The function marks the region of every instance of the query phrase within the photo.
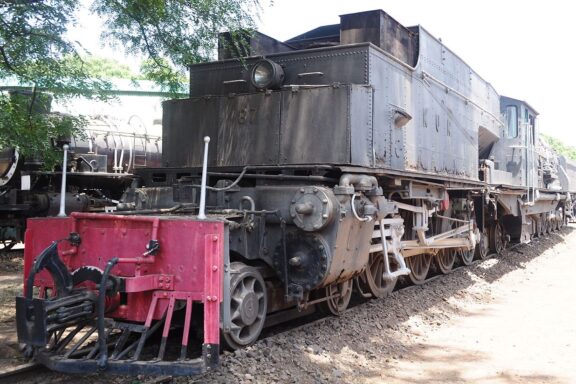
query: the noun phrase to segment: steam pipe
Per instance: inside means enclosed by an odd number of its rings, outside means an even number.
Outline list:
[[[107,281],[111,270],[118,262],[119,258],[113,258],[107,262],[104,272],[103,272],[99,288],[98,307],[98,318],[97,322],[98,328],[98,338],[100,354],[98,361],[98,367],[105,370],[108,358],[108,353],[107,338],[105,332],[105,321],[104,317],[105,315],[106,293]]]
[[[207,170],[208,154],[208,150],[210,138],[209,136],[204,136],[204,153],[202,173],[201,186],[200,203],[199,210],[198,219],[202,220],[206,219],[205,211],[206,197]]]
[[[348,187],[356,185],[358,190],[365,190],[374,189],[378,187],[378,183],[376,177],[362,174],[352,174],[346,173],[341,176],[339,183],[339,187]]]
[[[68,144],[64,144],[63,147],[64,152],[62,168],[61,192],[60,195],[60,208],[59,212],[57,216],[60,217],[66,217],[65,206],[66,179],[67,169],[67,157],[69,146]]]
[[[118,166],[119,170],[119,173],[122,173],[123,171],[123,164],[124,150],[122,147],[121,152]]]

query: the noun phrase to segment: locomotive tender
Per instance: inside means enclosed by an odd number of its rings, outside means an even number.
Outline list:
[[[141,185],[127,190],[114,214],[73,213],[70,217],[30,219],[25,241],[25,296],[17,298],[18,336],[36,360],[57,371],[78,372],[101,370],[113,373],[193,374],[217,367],[220,341],[233,349],[256,342],[263,327],[318,308],[336,315],[345,310],[354,291],[365,297],[385,297],[403,275],[417,285],[424,282],[433,261],[441,273],[449,273],[457,259],[465,265],[503,249],[507,241],[523,241],[561,227],[572,206],[568,173],[561,166],[566,161],[538,148],[535,110],[523,101],[502,97],[454,53],[420,26],[405,28],[381,10],[343,15],[340,24],[320,27],[282,43],[256,32],[241,45],[221,44],[220,61],[190,66],[190,98],[164,102],[162,168],[140,170]],[[190,343],[202,339],[201,357],[192,358]]]

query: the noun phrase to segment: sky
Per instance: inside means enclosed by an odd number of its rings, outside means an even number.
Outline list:
[[[569,114],[575,107],[571,104],[576,87],[576,52],[573,48],[576,44],[573,4],[569,1],[497,0],[468,1],[464,0],[378,0],[275,0],[272,5],[263,5],[259,31],[280,40],[286,40],[317,26],[339,23],[338,15],[376,9],[381,9],[405,26],[421,25],[434,36],[442,39],[443,43],[459,56],[487,81],[493,85],[499,94],[525,100],[540,113],[539,124],[541,132],[554,136],[571,146],[576,146],[576,120]]]
[[[568,145],[576,146],[576,119],[567,113],[575,107],[571,105],[572,95],[576,89],[576,78],[572,69],[576,63],[576,54],[571,48],[576,45],[576,29],[572,26],[574,13],[570,1],[551,0],[547,2],[532,0],[485,0],[479,1],[451,0],[261,0],[262,9],[258,28],[262,33],[283,41],[319,26],[339,23],[339,15],[377,9],[382,9],[405,26],[421,25],[434,36],[442,39],[443,43],[470,65],[478,74],[493,85],[499,94],[525,100],[540,113],[539,126],[541,131],[558,138]],[[99,35],[92,33],[84,36],[94,39]]]

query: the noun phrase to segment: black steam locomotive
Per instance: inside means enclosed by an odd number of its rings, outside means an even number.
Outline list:
[[[265,325],[292,318],[295,313],[319,309],[338,315],[347,308],[354,290],[364,297],[385,297],[402,276],[419,285],[425,281],[432,263],[447,274],[457,260],[464,264],[502,251],[508,241],[528,242],[531,238],[560,228],[571,210],[573,185],[560,157],[539,148],[535,109],[521,100],[501,96],[454,53],[420,26],[405,28],[381,10],[343,15],[339,24],[320,27],[282,43],[255,32],[242,45],[221,44],[220,61],[190,66],[190,98],[164,102],[162,168],[139,170],[141,186],[128,188],[113,214],[74,213],[69,217],[30,220],[26,236],[25,269],[27,280],[25,295],[17,299],[18,335],[37,360],[53,369],[69,372],[104,370],[114,373],[192,374],[216,367],[221,343],[236,349],[254,343]],[[188,344],[203,337],[201,357],[193,358]]]
[[[68,180],[65,199],[68,212],[77,211],[97,212],[116,205],[123,193],[131,184],[134,178],[133,172],[136,167],[153,166],[161,166],[161,146],[160,137],[139,131],[129,124],[119,124],[105,116],[87,117],[87,124],[84,128],[85,137],[57,138],[46,138],[52,141],[55,150],[61,153],[63,144],[69,144],[70,152],[66,166]],[[44,161],[41,157],[23,158],[17,148],[0,148],[0,243],[3,249],[9,249],[23,240],[27,219],[33,217],[54,216],[59,213],[61,196],[61,169],[47,171],[44,167]],[[33,98],[30,91],[17,90],[9,92],[36,104],[31,107],[36,113],[50,114],[52,99],[50,94],[42,93],[42,103],[36,102],[40,97]]]

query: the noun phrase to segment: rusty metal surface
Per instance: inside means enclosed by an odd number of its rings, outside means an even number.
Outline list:
[[[172,150],[165,152],[164,160],[165,166],[186,167],[200,166],[202,160],[201,137],[208,136],[212,137],[209,165],[218,166],[304,164],[352,164],[352,157],[359,165],[370,166],[372,140],[371,107],[372,90],[368,87],[344,86],[332,87],[300,88],[266,94],[262,93],[205,99],[197,98],[170,102],[163,105],[167,117],[164,135]]]
[[[340,16],[340,44],[350,44],[362,42],[369,42],[379,47],[405,63],[414,67],[418,57],[418,36],[408,28],[404,27],[384,11],[378,10],[344,15]]]

